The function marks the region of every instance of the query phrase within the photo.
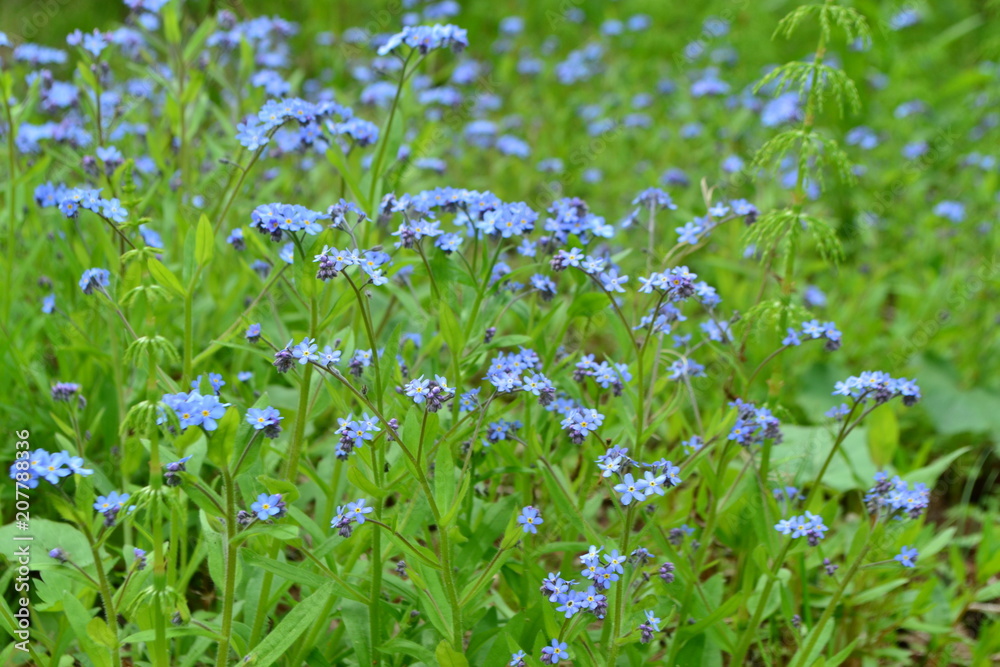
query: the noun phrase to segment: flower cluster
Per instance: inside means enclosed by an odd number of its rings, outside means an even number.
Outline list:
[[[360,525],[365,523],[366,519],[365,515],[374,511],[374,507],[366,506],[366,499],[360,499],[342,507],[338,505],[337,514],[331,522],[331,527],[336,528],[341,537],[350,537],[352,533],[352,524],[356,523]]]
[[[584,355],[574,367],[573,379],[581,383],[586,377],[592,377],[599,386],[604,389],[612,389],[613,396],[622,396],[623,383],[630,382],[633,378],[628,369],[628,365],[624,363],[618,363],[610,364],[604,361],[597,363],[593,354]]]
[[[406,396],[411,397],[415,404],[425,404],[428,412],[438,412],[445,403],[454,397],[454,391],[448,386],[447,381],[443,376],[437,375],[434,380],[429,380],[421,376],[408,382],[402,387],[402,391]]]
[[[875,484],[867,493],[864,500],[870,512],[899,520],[903,520],[907,518],[915,519],[922,515],[929,505],[930,491],[924,483],[915,483],[911,486],[897,476],[891,478],[884,472],[879,471],[874,477]]]
[[[381,431],[376,418],[370,416],[364,412],[361,417],[356,419],[350,414],[346,419],[338,418],[339,428],[335,431],[340,437],[334,454],[340,459],[345,459],[357,448],[363,447],[365,442],[374,439],[374,434]]]
[[[828,527],[824,525],[822,517],[815,515],[807,510],[803,516],[794,516],[789,519],[780,521],[774,528],[784,535],[790,535],[794,538],[802,537],[806,537],[810,546],[816,546],[825,535]]]
[[[182,481],[178,473],[186,471],[186,463],[193,457],[187,456],[173,462],[164,465],[164,485],[171,487],[175,487],[180,485]]]
[[[895,397],[901,397],[904,405],[912,406],[922,397],[916,381],[903,378],[893,378],[887,373],[880,371],[866,371],[857,376],[852,376],[836,383],[833,395],[849,396],[855,399],[856,404],[864,405],[870,397],[877,404],[885,403]]]
[[[91,268],[84,271],[79,281],[79,285],[84,294],[88,295],[92,294],[95,290],[103,292],[110,282],[110,274],[108,270],[99,268]]]
[[[696,217],[682,226],[674,229],[678,236],[677,243],[695,245],[704,240],[711,232],[721,224],[737,217],[742,217],[747,224],[752,224],[756,219],[758,211],[754,205],[742,199],[736,199],[725,204],[721,203],[713,206],[708,210],[708,215],[701,217]],[[635,211],[632,215],[636,215],[639,211]]]
[[[378,49],[378,55],[384,56],[395,51],[405,45],[424,54],[440,48],[450,48],[455,53],[461,53],[468,45],[467,31],[451,24],[446,25],[436,24],[430,25],[407,26],[402,31],[391,36]]]
[[[187,393],[165,394],[162,398],[162,402],[176,414],[182,431],[191,426],[200,426],[206,431],[215,431],[218,427],[218,420],[222,418],[230,403],[221,403],[217,395],[202,395],[196,390]],[[166,414],[161,414],[156,423],[162,424],[167,422]]]
[[[523,427],[523,423],[518,420],[509,421],[502,418],[494,422],[488,423],[488,433],[487,438],[482,439],[482,443],[485,448],[489,448],[492,444],[508,440],[513,440],[517,431]]]
[[[51,388],[51,395],[53,400],[57,402],[68,402],[81,391],[82,387],[76,383],[56,382]]]
[[[620,495],[622,505],[629,506],[633,500],[641,502],[654,495],[663,496],[667,488],[678,486],[682,481],[679,475],[681,469],[668,460],[659,460],[652,463],[640,463],[629,457],[627,448],[613,446],[596,459],[602,477],[607,478],[618,475],[621,481],[612,488]],[[631,467],[646,468],[642,477],[637,479],[631,472],[627,472]]]
[[[328,215],[320,212],[311,210],[296,204],[273,203],[258,206],[251,212],[251,227],[257,229],[261,234],[269,235],[272,241],[277,242],[281,241],[284,233],[292,233],[302,231],[310,235],[319,234],[323,229],[323,225],[318,221],[330,219]]]
[[[9,477],[27,488],[37,488],[40,479],[44,479],[55,486],[64,478],[74,474],[82,476],[88,476],[93,474],[93,470],[85,468],[83,458],[72,455],[68,450],[52,453],[42,449],[38,449],[30,451],[19,451],[17,459],[9,468]]]
[[[99,496],[93,504],[94,509],[104,516],[105,520],[105,526],[110,527],[115,525],[118,513],[125,507],[125,503],[129,500],[131,494],[125,493],[120,494],[113,491],[106,496]]]
[[[277,438],[281,432],[280,422],[283,418],[278,410],[270,406],[262,408],[249,408],[245,417],[246,422],[252,426],[254,430],[263,431],[264,436],[271,439]]]
[[[363,251],[345,249],[341,250],[335,247],[324,246],[322,252],[316,255],[313,261],[319,264],[316,275],[317,279],[326,282],[336,277],[342,271],[351,266],[358,266],[374,286],[380,286],[389,281],[383,274],[382,268],[390,263],[391,257],[386,253],[379,250],[371,250]]]
[[[789,346],[797,346],[801,344],[803,339],[823,339],[827,341],[825,347],[827,351],[836,351],[841,345],[841,333],[832,322],[821,322],[814,319],[803,323],[799,329],[788,327],[787,335],[782,341],[782,345]]]
[[[552,246],[565,244],[569,239],[571,235],[579,238],[582,243],[586,244],[596,238],[612,238],[614,234],[614,227],[606,222],[604,218],[593,214],[584,200],[575,197],[555,200],[548,208],[549,217],[545,220],[544,229],[552,235],[539,240],[544,246]]]
[[[330,122],[336,134],[350,134],[357,130],[353,126],[347,128],[341,127],[361,119],[355,119],[351,109],[328,100],[314,103],[298,98],[288,98],[279,100],[270,100],[264,104],[256,115],[237,125],[237,139],[241,145],[249,150],[257,150],[268,144],[273,133],[288,121],[293,119],[299,122],[302,127],[302,140],[319,132],[316,123],[335,115],[340,116],[344,122],[338,124]],[[359,121],[368,125],[367,121]]]
[[[737,419],[727,438],[746,447],[762,444],[764,440],[771,439],[777,444],[781,443],[783,437],[780,428],[780,421],[765,407],[757,407],[740,399],[735,400],[729,403],[730,407],[735,407],[738,411]]]
[[[639,625],[640,637],[641,643],[648,643],[652,640],[654,632],[658,632],[661,619],[657,618],[652,610],[645,610],[644,613],[645,617],[645,621]]]
[[[533,350],[521,347],[520,352],[501,353],[491,360],[489,369],[484,379],[492,384],[498,393],[511,393],[519,390],[537,397],[540,405],[549,406],[555,398],[555,387],[545,375],[539,372],[540,358]]]
[[[37,204],[42,207],[57,207],[66,218],[73,219],[78,216],[80,209],[88,210],[114,223],[124,223],[128,216],[128,212],[117,198],[105,199],[100,196],[101,189],[75,188],[68,188],[61,184],[57,185],[47,182],[35,188],[34,197]]]

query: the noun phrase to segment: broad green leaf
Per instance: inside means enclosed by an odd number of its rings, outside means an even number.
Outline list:
[[[223,416],[218,422],[218,428],[209,435],[207,455],[210,461],[221,467],[225,466],[227,461],[232,458],[236,434],[240,424],[239,413],[235,407],[229,407]]]
[[[87,632],[89,636],[97,642],[111,650],[116,650],[116,637],[102,618],[94,617],[87,623]]]
[[[868,441],[870,453],[873,461],[878,468],[883,468],[890,464],[899,443],[899,427],[895,411],[891,405],[886,405],[874,411],[868,418]]]
[[[469,663],[466,657],[461,653],[455,650],[448,640],[442,640],[438,645],[435,651],[435,656],[437,659],[437,664],[441,667],[469,667]]]
[[[333,592],[334,582],[327,582],[310,595],[297,603],[285,614],[281,620],[250,653],[252,664],[258,667],[265,667],[278,661],[308,628],[317,620],[317,616]],[[352,602],[345,602],[344,606],[357,604]],[[352,634],[356,629],[352,627]]]
[[[215,241],[213,228],[206,215],[202,214],[199,220],[196,232],[196,243],[195,258],[198,265],[203,266],[208,264],[211,260],[214,254],[214,241]]]
[[[151,258],[146,262],[152,277],[160,286],[165,288],[171,293],[180,298],[185,298],[185,291],[181,283],[174,273],[161,262],[155,258]]]
[[[89,624],[92,617],[91,612],[74,596],[72,592],[67,590],[63,592],[62,602],[66,616],[80,646],[84,652],[94,663],[96,667],[110,667],[112,663],[109,650],[105,647],[98,645],[95,639],[91,637],[89,630]]]
[[[371,640],[369,621],[369,607],[365,604],[349,600],[345,600],[342,604],[341,615],[347,629],[347,633],[355,650],[357,660],[359,665],[372,665]],[[306,627],[306,623],[302,623],[302,629]]]

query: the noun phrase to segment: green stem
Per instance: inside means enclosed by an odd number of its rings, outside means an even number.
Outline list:
[[[477,319],[478,312],[488,286],[489,277],[500,255],[502,245],[499,241],[486,272],[486,277],[481,281],[477,290],[477,294],[469,318],[469,323],[464,333],[465,340],[469,339]],[[478,240],[478,232],[476,237]]]
[[[183,351],[183,381],[189,381],[192,379],[193,343],[193,301],[192,290],[188,289],[185,294],[184,301],[184,328]]]
[[[224,556],[225,563],[223,608],[221,637],[216,662],[216,667],[226,667],[228,662],[229,642],[232,631],[233,611],[236,577],[236,558],[234,540],[236,533],[236,510],[234,482],[227,465],[223,469],[223,479],[226,509],[225,524],[226,531],[225,535]]]
[[[109,649],[114,667],[122,667],[119,640],[118,624],[113,595],[106,574],[98,545],[88,523],[84,520],[79,522],[89,543],[97,572],[100,591],[108,627],[114,638],[114,646]]]
[[[613,620],[609,637],[608,658],[607,663],[608,667],[614,667],[619,650],[618,639],[621,629],[625,601],[628,596],[629,581],[624,573],[617,587]],[[622,540],[621,555],[627,558],[635,509],[637,504],[633,503],[629,506],[625,520],[625,529]]]
[[[771,590],[786,556],[794,540],[788,538],[775,560],[753,615],[748,625],[744,630],[730,663],[732,665],[743,665],[745,655],[755,635],[756,630],[760,623]]]
[[[791,667],[805,667],[805,663],[808,659],[821,635],[825,625],[831,618],[844,593],[848,584],[860,568],[865,557],[872,547],[871,540],[867,539],[861,551],[842,580],[832,599],[825,606],[824,611],[815,627],[810,630],[806,644],[798,653]]]
[[[404,62],[400,75],[400,81],[397,87],[386,122],[379,136],[379,148],[371,172],[371,183],[369,191],[367,211],[372,211],[377,203],[375,199],[378,182],[381,176],[381,169],[389,139],[390,132],[404,85],[408,78],[406,70],[414,51],[411,51]]]
[[[163,608],[166,590],[167,566],[163,550],[163,480],[159,450],[159,427],[154,425],[150,433],[150,459],[149,463],[150,485],[153,491],[152,505],[153,573],[156,598],[153,607],[153,619],[155,635],[153,663],[158,667],[168,667],[169,663],[166,633],[166,621]],[[155,396],[156,385],[155,362],[153,356],[149,355],[148,385],[150,393]]]

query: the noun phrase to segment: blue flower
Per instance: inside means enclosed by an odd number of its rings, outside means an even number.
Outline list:
[[[780,521],[775,525],[775,529],[779,532],[785,535],[789,535],[793,538],[806,537],[810,546],[816,546],[821,538],[825,537],[828,527],[825,526],[821,517],[806,511],[804,515],[800,516],[794,516],[789,519]]]
[[[644,491],[649,484],[643,479],[636,481],[631,473],[626,473],[623,478],[623,481],[617,485],[613,487],[616,492],[622,494],[621,499],[622,504],[628,506],[634,499],[641,502],[646,499]]]
[[[527,506],[522,509],[521,513],[517,518],[517,522],[521,524],[522,528],[525,533],[537,534],[537,525],[544,523],[544,522],[538,510],[532,506]]]
[[[798,333],[794,328],[789,327],[787,330],[787,336],[782,341],[782,346],[799,346],[801,343]]]
[[[352,517],[359,525],[365,523],[365,515],[374,511],[374,507],[365,507],[365,499],[359,499],[357,502],[349,503],[346,507],[346,516]]]
[[[114,491],[105,496],[99,496],[93,504],[94,509],[103,514],[107,514],[110,512],[116,512],[124,507],[124,503],[126,503],[131,496],[127,493],[120,494]]]
[[[560,594],[556,600],[557,606],[556,611],[564,613],[565,618],[569,619],[584,610],[583,599],[583,594],[575,590],[571,590],[566,593]]]
[[[255,408],[249,408],[245,417],[247,423],[251,425],[256,430],[262,430],[269,426],[277,424],[283,419],[278,410],[270,406],[261,409]]]
[[[424,402],[429,392],[429,387],[430,381],[422,376],[412,380],[404,385],[405,394],[413,399],[414,403],[419,404]]]
[[[258,520],[267,520],[282,513],[284,506],[281,494],[276,494],[270,495],[262,492],[251,506],[251,510],[257,515]]]
[[[41,455],[38,461],[33,467],[38,476],[53,484],[57,484],[61,478],[68,476],[72,473],[71,469],[64,467],[68,462],[69,457],[66,451],[57,453]]]
[[[551,645],[547,646],[542,649],[543,656],[543,660],[548,664],[554,665],[559,663],[562,659],[570,660],[570,656],[567,650],[567,644],[556,639],[552,639]]]
[[[258,322],[253,324],[249,325],[245,333],[245,336],[250,343],[256,343],[259,339],[261,335],[261,326]]]
[[[226,383],[222,378],[221,374],[217,373],[211,373],[211,371],[208,375],[210,384],[215,393],[218,394],[222,388]]]
[[[260,124],[257,120],[252,118],[245,123],[241,123],[237,125],[237,133],[236,138],[241,145],[251,151],[255,151],[269,143],[269,138],[267,134],[269,127]]]
[[[97,268],[92,268],[84,271],[79,281],[79,285],[82,291],[88,295],[92,294],[95,289],[102,291],[109,285],[110,275],[109,270]]]
[[[316,351],[318,346],[313,339],[305,337],[301,342],[292,348],[291,352],[294,357],[298,359],[300,364],[304,365],[312,361],[318,361],[320,358]]]
[[[911,548],[907,546],[903,546],[900,553],[893,558],[905,567],[911,568],[915,567],[915,563],[918,555],[918,550],[915,548]]]
[[[628,275],[619,276],[615,269],[610,269],[609,271],[599,274],[598,278],[599,278],[605,290],[611,292],[624,293],[625,289],[620,286],[630,280]]]
[[[610,552],[603,555],[604,560],[607,564],[606,569],[619,574],[624,574],[623,565],[626,559],[616,549]]]
[[[128,212],[121,204],[117,198],[113,198],[113,199],[105,201],[102,210],[102,215],[106,218],[116,223],[124,223],[127,218]]]

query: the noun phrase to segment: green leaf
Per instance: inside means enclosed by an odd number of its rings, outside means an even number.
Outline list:
[[[924,483],[929,487],[933,487],[942,473],[958,458],[972,448],[967,446],[958,449],[942,457],[937,459],[932,463],[926,466],[916,470],[908,472],[905,476],[907,481],[913,483]]]
[[[87,623],[87,632],[89,636],[97,642],[111,650],[116,649],[117,639],[104,620],[98,617],[94,617]]]
[[[173,272],[169,269],[161,262],[154,258],[150,258],[147,262],[148,269],[153,279],[161,286],[165,288],[171,293],[180,298],[184,298],[186,293],[180,281]]]
[[[240,425],[239,412],[233,407],[229,407],[219,421],[217,429],[210,434],[207,453],[209,460],[222,468],[232,456],[237,431]]]
[[[590,292],[578,296],[573,302],[568,311],[568,315],[571,319],[578,316],[591,317],[595,315],[606,308],[610,308],[607,296],[601,292]]]
[[[442,442],[438,448],[435,459],[434,476],[434,494],[437,506],[441,512],[446,512],[451,506],[452,501],[455,496],[455,469],[453,454],[450,443]],[[425,442],[425,449],[429,445]]]
[[[337,168],[357,202],[370,212],[372,209],[372,202],[367,202],[367,196],[364,194],[353,170],[348,166],[346,157],[338,144],[334,143],[326,152],[329,162]]]
[[[805,646],[809,644],[813,637],[818,636],[810,652],[809,655],[804,655],[801,650],[797,651],[790,664],[800,667],[805,667],[813,665],[818,657],[822,654],[833,633],[835,623],[827,622],[818,633],[816,628],[812,629],[804,640],[803,638],[801,646]]]
[[[110,667],[111,659],[109,651],[99,646],[90,635],[89,626],[91,615],[90,611],[75,597],[71,591],[65,590],[62,599],[64,612],[84,654],[92,660],[96,667]]]
[[[776,582],[771,587],[761,618],[762,621],[770,617],[778,608],[780,604],[781,593],[781,589],[786,586],[791,576],[791,571],[782,567],[778,573]],[[757,607],[767,581],[770,575],[766,573],[760,575],[756,584],[754,592],[747,598],[746,603],[747,609],[751,614],[755,611]]]
[[[899,427],[897,418],[892,406],[886,406],[873,412],[868,419],[868,443],[871,456],[873,461],[878,468],[883,468],[892,462],[893,456],[899,444]]]
[[[369,607],[365,604],[353,601],[345,601],[342,606],[341,616],[347,629],[347,636],[350,637],[356,653],[356,659],[359,665],[367,666],[372,664],[370,628],[369,623]],[[302,623],[303,630],[307,624]]]
[[[251,651],[252,664],[258,667],[265,667],[278,661],[296,641],[302,633],[314,623],[321,610],[333,593],[334,582],[327,582],[306,598],[297,603],[283,618],[281,622]]]
[[[860,605],[883,597],[891,591],[907,583],[908,580],[900,578],[871,588],[866,588],[850,598],[845,604],[853,606]]]
[[[845,661],[850,656],[858,642],[860,638],[856,638],[843,649],[825,662],[825,667],[837,667]]]
[[[198,265],[203,266],[208,264],[211,260],[214,254],[214,241],[215,241],[213,228],[206,215],[202,214],[199,220],[196,232],[196,241],[195,258]]]
[[[466,657],[461,653],[454,649],[448,640],[442,640],[438,645],[435,651],[435,656],[440,667],[469,667],[469,663]]]
[[[461,355],[465,345],[464,334],[460,326],[457,318],[452,310],[444,301],[438,302],[440,323],[442,335],[450,350],[451,354],[457,356]]]
[[[347,475],[348,479],[351,483],[365,491],[366,494],[376,497],[385,497],[389,491],[385,489],[381,489],[370,480],[355,466],[349,466]]]
[[[180,21],[177,6],[180,3],[167,3],[161,11],[163,22],[165,38],[169,44],[174,45],[179,44],[181,40]]]
[[[436,659],[434,654],[428,649],[415,642],[400,637],[396,637],[391,640],[383,644],[379,647],[379,651],[388,655],[405,655],[410,656],[428,665],[434,664]]]
[[[424,564],[437,570],[441,569],[437,555],[431,550],[422,546],[405,542],[397,535],[395,531],[386,531],[385,534],[391,542],[403,551],[417,558]],[[372,530],[384,530],[380,527],[372,526]]]
[[[291,564],[270,559],[260,555],[249,549],[238,550],[245,563],[268,571],[290,582],[310,587],[318,588],[329,582],[323,575],[311,571],[302,563]]]
[[[281,480],[270,477],[266,475],[260,475],[256,478],[265,488],[269,494],[281,494],[285,503],[290,505],[296,501],[300,495],[298,486],[293,483],[286,480]]]
[[[394,390],[395,369],[399,367],[396,360],[396,352],[399,348],[399,344],[402,333],[402,323],[398,323],[393,330],[384,348],[384,352],[379,359],[379,369],[383,386],[383,396]]]

